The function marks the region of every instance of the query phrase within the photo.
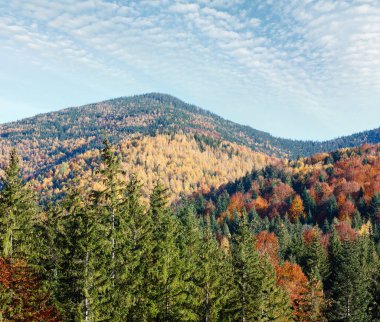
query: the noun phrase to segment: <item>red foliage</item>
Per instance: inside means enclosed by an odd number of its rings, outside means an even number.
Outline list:
[[[344,221],[352,217],[354,213],[356,208],[353,202],[349,200],[346,200],[340,207],[338,218],[339,220]]]
[[[300,317],[303,313],[303,308],[306,304],[305,301],[305,297],[308,291],[308,281],[301,268],[299,265],[290,263],[289,261],[285,261],[284,264],[276,267],[277,284],[282,287],[288,292],[294,311],[295,316]]]
[[[335,225],[335,228],[337,232],[339,237],[340,237],[341,241],[343,241],[346,239],[348,239],[352,241],[355,239],[356,235],[356,233],[354,229],[352,229],[350,223],[346,221],[342,221]]]
[[[1,316],[7,321],[46,321],[51,322],[60,321],[58,312],[55,307],[49,305],[49,297],[48,293],[44,291],[37,277],[31,271],[24,261],[19,261],[14,262],[9,259],[0,258],[0,298],[3,302],[1,308]]]
[[[243,194],[240,192],[238,192],[231,196],[230,203],[227,210],[231,213],[234,211],[232,210],[237,210],[240,214],[245,202],[245,198]]]
[[[329,184],[325,182],[318,182],[313,185],[314,186],[310,189],[310,193],[316,202],[317,204],[321,204],[327,200],[333,193],[333,188],[329,186]]]
[[[277,265],[279,260],[278,258],[279,246],[278,240],[274,233],[270,233],[267,231],[261,231],[256,237],[256,248],[260,254],[260,255],[264,255],[268,256],[269,259],[273,265]]]
[[[318,230],[313,228],[308,228],[303,231],[302,236],[303,239],[305,244],[308,245],[312,243],[315,238],[320,238],[320,234]]]

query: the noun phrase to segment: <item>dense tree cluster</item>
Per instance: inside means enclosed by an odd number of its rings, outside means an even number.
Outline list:
[[[146,201],[157,180],[161,180],[164,185],[169,188],[169,198],[172,202],[181,194],[189,195],[194,191],[208,192],[212,187],[216,187],[242,176],[254,167],[260,169],[276,160],[258,152],[254,152],[249,148],[224,141],[213,140],[194,135],[176,134],[169,135],[158,134],[154,136],[134,136],[130,139],[122,140],[118,148],[118,152],[121,157],[121,168],[128,173],[135,173],[143,183],[142,192]],[[49,171],[31,181],[36,190],[47,199],[59,197],[65,194],[67,185],[72,181],[80,178],[80,185],[88,189],[102,189],[101,181],[95,173],[101,162],[101,150],[95,149],[79,155],[69,161],[54,167]]]
[[[343,147],[354,147],[366,143],[380,143],[380,128],[365,132],[324,142],[300,141],[277,138],[267,133],[226,120],[210,112],[184,102],[171,96],[157,93],[128,97],[123,97],[80,107],[64,109],[60,111],[39,115],[16,122],[5,124],[0,124],[0,164],[4,162],[12,146],[17,145],[20,154],[25,161],[25,174],[37,178],[41,174],[49,172],[54,166],[60,165],[88,151],[101,148],[101,137],[105,134],[116,144],[133,134],[152,135],[159,133],[190,133],[249,147],[253,150],[273,156],[295,158],[299,156],[309,156],[319,152],[333,151]]]
[[[34,320],[49,321],[178,321],[367,321],[380,319],[379,277],[379,247],[378,218],[380,203],[376,182],[378,176],[365,166],[377,167],[378,147],[342,151],[322,158],[299,160],[288,165],[269,166],[249,174],[217,191],[186,198],[174,206],[169,205],[168,191],[159,180],[154,185],[147,204],[143,201],[142,184],[136,175],[124,173],[120,156],[106,139],[101,154],[101,163],[94,174],[99,184],[97,189],[86,190],[79,182],[73,182],[62,200],[46,205],[39,205],[31,188],[23,182],[18,154],[13,150],[1,177],[0,206],[0,312],[2,319],[14,321]],[[344,177],[351,187],[355,175],[362,179],[358,195],[350,188],[337,188]],[[357,159],[365,170],[356,169],[354,177],[349,177],[345,164],[358,164]],[[349,200],[355,208],[353,214],[339,215]],[[351,191],[343,202],[339,196],[346,190]],[[316,189],[322,183],[325,190]]]
[[[264,253],[268,255],[277,272],[277,283],[288,289],[294,312],[302,320],[308,320],[302,315],[313,308],[313,321],[326,319],[332,321],[366,321],[379,319],[378,312],[378,297],[380,237],[379,219],[380,199],[380,147],[365,145],[356,149],[345,149],[332,153],[320,154],[310,158],[287,162],[275,166],[271,165],[261,170],[255,171],[206,195],[194,194],[194,203],[198,212],[208,215],[213,223],[214,232],[220,242],[232,241],[242,219],[248,217],[251,232],[256,238],[256,244],[260,254]],[[310,292],[315,295],[311,301],[309,297]]]

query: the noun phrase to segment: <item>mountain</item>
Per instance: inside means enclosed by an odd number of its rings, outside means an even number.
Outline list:
[[[148,135],[155,135],[161,133],[190,133],[204,140],[227,141],[250,148],[255,151],[282,158],[294,158],[298,156],[308,156],[318,152],[331,151],[343,147],[357,146],[366,143],[375,143],[380,142],[380,128],[324,142],[300,141],[277,138],[267,133],[226,120],[212,113],[168,95],[155,93],[130,97],[124,97],[78,107],[64,109],[60,111],[39,115],[19,121],[0,125],[0,164],[4,163],[11,146],[17,146],[24,161],[25,175],[34,177],[52,170],[56,166],[88,151],[101,148],[103,139],[106,134],[112,143],[119,143],[135,134]]]

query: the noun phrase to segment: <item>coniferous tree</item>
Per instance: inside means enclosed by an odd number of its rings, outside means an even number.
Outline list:
[[[61,256],[58,255],[56,276],[58,277],[57,286],[57,296],[61,304],[65,319],[69,320],[86,321],[92,321],[94,316],[95,305],[97,301],[96,294],[97,293],[93,286],[97,274],[96,270],[97,260],[96,254],[98,245],[99,235],[98,221],[93,212],[88,207],[87,201],[84,194],[79,191],[71,190],[61,205],[60,213],[56,219],[56,227],[55,238],[56,248]]]
[[[117,258],[117,271],[119,289],[118,304],[119,311],[118,316],[119,320],[143,321],[147,320],[151,313],[153,304],[150,298],[150,289],[155,287],[150,274],[151,264],[150,258],[151,258],[154,245],[153,236],[153,229],[152,218],[145,208],[141,201],[141,183],[135,175],[131,175],[130,179],[126,187],[126,198],[123,205],[124,216],[120,222],[120,229],[117,231],[120,236],[119,251],[120,255]]]
[[[310,278],[315,277],[321,281],[326,281],[329,271],[327,254],[322,244],[320,239],[319,232],[317,232],[309,243],[304,243],[302,256],[300,262],[302,266],[304,273]]]
[[[183,314],[181,306],[184,297],[183,290],[184,287],[181,273],[180,252],[176,242],[178,231],[178,225],[171,211],[168,206],[168,199],[167,190],[159,182],[155,187],[150,198],[150,213],[153,223],[153,228],[152,241],[153,247],[151,259],[151,275],[150,286],[153,305],[152,310],[152,317],[162,321],[169,321],[181,316]]]
[[[328,313],[329,320],[344,321],[368,321],[367,311],[370,303],[369,287],[370,283],[366,267],[363,267],[363,254],[360,247],[360,241],[356,240],[352,241],[345,239],[340,247],[333,252],[333,265],[331,280],[331,292],[330,294],[331,306]]]
[[[1,179],[2,185],[2,189],[0,192],[0,226],[1,250],[0,254],[5,258],[20,259],[27,260],[29,264],[37,264],[38,258],[38,247],[36,247],[36,233],[34,227],[37,212],[35,199],[33,194],[23,182],[21,176],[20,160],[15,148],[11,152],[9,162],[4,171],[4,175]]]
[[[231,272],[230,267],[225,255],[220,249],[216,240],[212,233],[210,225],[206,222],[204,227],[202,230],[202,241],[199,254],[198,267],[200,274],[198,274],[196,284],[198,288],[197,296],[198,296],[196,312],[197,310],[197,320],[204,321],[217,321],[223,314],[223,310],[228,302],[231,286],[229,285],[231,281],[229,273]]]
[[[202,300],[200,294],[201,291],[199,282],[202,277],[198,266],[200,263],[202,237],[202,233],[196,211],[193,205],[186,203],[182,208],[177,211],[177,215],[180,225],[181,230],[178,236],[178,243],[180,250],[180,255],[182,264],[181,273],[183,277],[184,287],[184,294],[182,314],[183,318],[187,320],[196,320],[197,318],[199,306],[201,305]]]
[[[276,280],[274,271],[270,264],[260,257],[254,246],[254,240],[249,230],[246,218],[242,218],[236,235],[234,236],[231,249],[234,281],[234,294],[230,299],[228,306],[228,310],[232,320],[241,321],[248,321],[252,320],[256,321],[281,320],[285,320],[291,316],[289,300],[284,292],[280,287],[276,286]]]

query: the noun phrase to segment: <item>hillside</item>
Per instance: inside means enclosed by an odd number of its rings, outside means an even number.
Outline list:
[[[200,212],[212,213],[222,227],[226,220],[231,225],[243,212],[259,214],[262,219],[267,218],[268,222],[282,218],[287,214],[292,222],[300,221],[309,224],[315,224],[320,226],[329,225],[335,220],[355,222],[361,218],[366,220],[371,219],[375,223],[380,223],[380,213],[374,208],[378,201],[380,189],[380,145],[364,145],[358,148],[341,149],[331,153],[321,153],[309,158],[301,158],[296,161],[284,160],[280,163],[268,166],[260,170],[255,170],[243,177],[227,184],[208,194],[199,194],[197,204],[205,206],[199,209]]]
[[[129,139],[123,139],[120,143],[118,150],[120,157],[122,171],[126,174],[122,179],[126,181],[128,175],[132,173],[136,174],[143,184],[143,193],[145,200],[158,180],[170,191],[170,200],[175,201],[181,193],[187,195],[197,191],[205,193],[216,187],[243,176],[254,168],[259,169],[277,160],[262,153],[252,151],[250,148],[225,141],[208,140],[189,134],[159,134],[155,136],[140,136],[136,135]],[[55,166],[50,170],[41,174],[32,180],[32,184],[40,195],[56,198],[66,191],[66,187],[77,180],[79,186],[87,189],[103,190],[99,174],[93,170],[99,168],[101,151],[95,148],[75,156],[68,161]]]
[[[336,321],[347,312],[347,298],[358,300],[349,306],[355,321],[375,321],[380,319],[379,285],[380,281],[380,145],[368,145],[291,160],[272,160],[245,147],[184,134],[162,134],[154,137],[138,136],[122,141],[119,147],[113,147],[106,141],[102,151],[90,150],[71,162],[55,168],[46,181],[67,184],[69,193],[59,199],[60,190],[49,184],[36,195],[20,177],[21,170],[17,153],[13,150],[1,179],[0,200],[0,253],[0,284],[5,301],[0,313],[11,321],[15,307],[20,310],[20,320],[26,320],[33,314],[38,320],[67,321],[81,320],[89,314],[94,322],[100,316],[114,320],[154,320],[159,315],[164,320],[204,321],[212,314],[214,321],[243,320],[246,300],[250,301],[249,317],[258,320],[311,321]],[[126,166],[147,174],[153,171],[156,177],[170,185],[192,183],[209,175],[224,178],[238,175],[240,165],[249,165],[252,160],[266,166],[224,184],[218,189],[204,189],[201,181],[193,195],[169,205],[166,186],[135,180],[134,176],[125,177]],[[43,204],[43,194],[50,191],[53,203]],[[76,178],[81,181],[79,185],[71,180]],[[146,192],[151,196],[146,203]]]
[[[152,93],[144,95],[119,98],[102,102],[40,115],[19,121],[0,125],[0,159],[6,154],[8,146],[17,144],[22,155],[26,162],[30,164],[34,171],[44,172],[53,166],[69,159],[73,156],[94,148],[100,148],[104,133],[115,143],[135,133],[146,134],[154,134],[158,132],[168,132],[197,133],[204,136],[228,141],[247,146],[256,151],[279,157],[285,157],[294,158],[298,156],[308,156],[321,152],[331,151],[344,147],[352,147],[367,143],[380,143],[380,128],[324,142],[299,141],[277,138],[267,133],[226,120],[212,113],[168,95]]]

